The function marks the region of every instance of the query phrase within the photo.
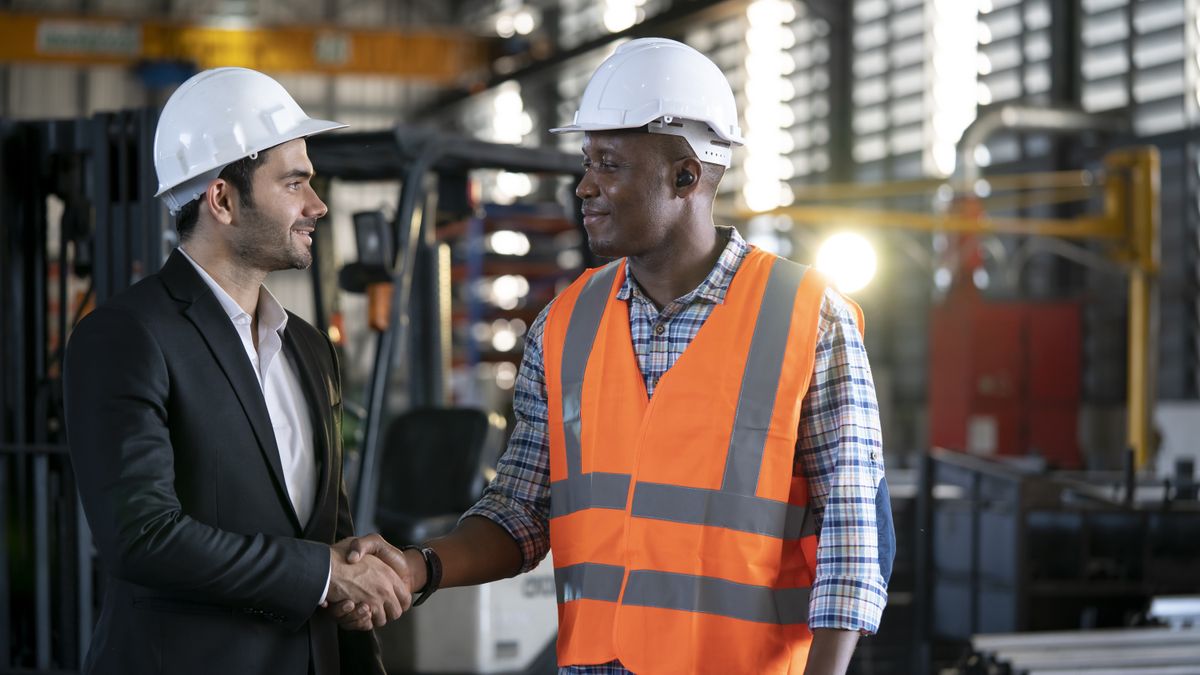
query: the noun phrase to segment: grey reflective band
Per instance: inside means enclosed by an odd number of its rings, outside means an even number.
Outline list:
[[[807,508],[787,503],[723,491],[663,484],[641,482],[636,485],[631,514],[636,517],[717,527],[789,540],[797,540],[804,536],[815,535],[815,520],[809,517]]]
[[[591,563],[583,563],[554,569],[557,597],[558,604],[581,599],[587,599],[614,602],[618,600],[624,576],[624,568],[619,566]]]
[[[664,572],[636,570],[630,572],[622,602],[623,605],[652,607],[716,615],[760,623],[784,625],[807,624],[809,608],[810,588],[773,589],[769,587],[742,584],[721,579]]]
[[[618,266],[623,261],[617,260],[603,267],[588,280],[576,301],[571,313],[563,348],[560,376],[567,470],[568,477],[582,475],[581,423],[582,387],[587,364]]]
[[[754,495],[757,489],[767,434],[771,421],[789,333],[795,297],[807,267],[778,257],[772,266],[759,310],[743,375],[733,429],[727,454],[722,491],[745,495]]]
[[[630,475],[596,472],[573,476],[551,483],[550,517],[554,518],[590,508],[596,508],[624,510],[627,504],[630,480]]]
[[[625,570],[620,566],[591,563],[582,563],[554,569],[557,598],[559,604],[583,599],[620,603],[627,606],[639,606],[702,613],[761,623],[784,625],[808,624],[810,588],[773,589],[769,587],[744,584],[716,578],[655,571],[637,570],[630,572],[623,599],[620,594]]]

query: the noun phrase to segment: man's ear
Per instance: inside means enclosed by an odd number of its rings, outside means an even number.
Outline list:
[[[226,180],[219,178],[208,185],[203,199],[214,219],[218,222],[224,224],[230,224],[233,219],[233,202],[236,197],[236,189]]]
[[[702,180],[704,168],[703,164],[694,157],[687,157],[673,162],[673,188],[678,196],[683,197],[690,195],[696,191]]]

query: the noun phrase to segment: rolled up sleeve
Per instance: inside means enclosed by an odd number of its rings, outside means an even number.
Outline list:
[[[869,362],[852,308],[832,289],[824,297],[813,376],[804,401],[796,455],[797,471],[804,474],[809,484],[809,505],[819,524],[816,568],[810,604],[809,628],[828,628],[876,633],[887,598],[887,582],[894,553],[894,533],[884,474],[879,414]]]

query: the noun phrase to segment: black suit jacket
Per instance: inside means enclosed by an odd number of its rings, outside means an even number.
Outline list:
[[[106,577],[101,612],[84,669],[85,673],[146,674],[383,673],[374,633],[345,633],[317,606],[329,572],[329,544],[354,532],[342,478],[340,379],[335,351],[325,336],[290,312],[282,349],[295,367],[310,409],[319,483],[311,520],[301,528],[287,493],[273,431],[261,389],[232,322],[191,264],[176,251],[160,270],[100,306],[77,326],[68,345],[64,377],[68,438],[79,489]]]

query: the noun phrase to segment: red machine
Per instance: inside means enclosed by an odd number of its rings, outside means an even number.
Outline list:
[[[945,303],[932,309],[929,366],[930,438],[932,445],[984,455],[1016,456],[1034,454],[1044,457],[1051,466],[1071,469],[1083,467],[1077,432],[1081,384],[1081,308],[1077,302],[1022,303],[986,301],[970,286],[955,289]]]

